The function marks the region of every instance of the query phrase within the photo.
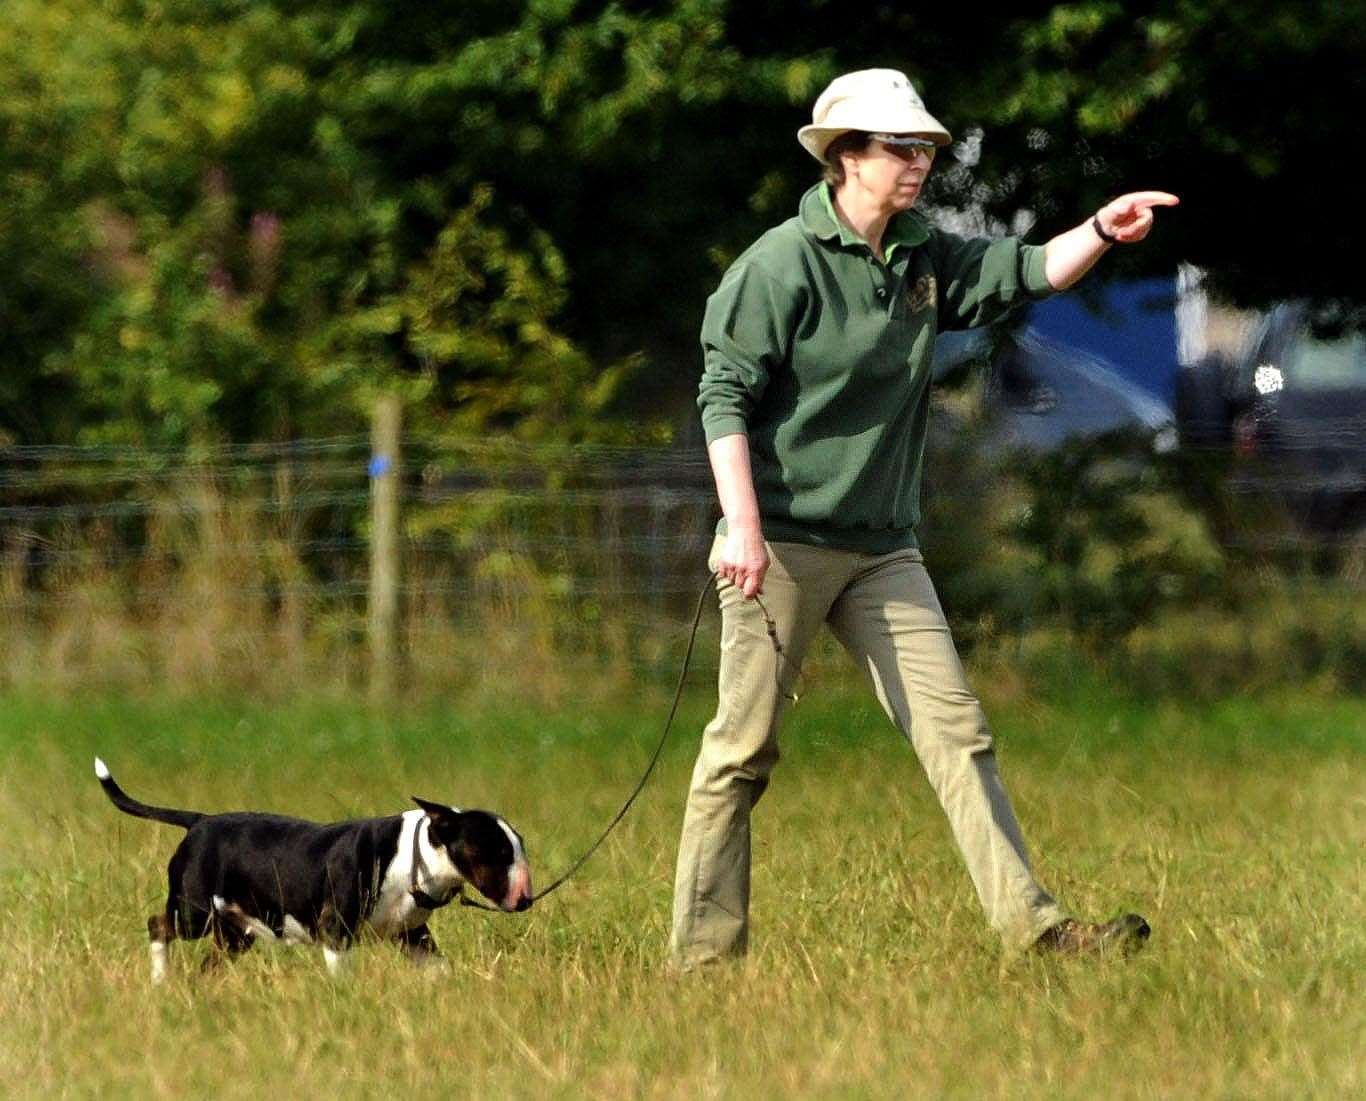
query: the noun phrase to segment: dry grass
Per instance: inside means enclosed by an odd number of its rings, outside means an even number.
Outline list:
[[[159,903],[162,869],[178,831],[117,815],[89,773],[97,749],[133,794],[208,810],[247,805],[322,817],[397,810],[408,791],[501,809],[527,833],[542,880],[576,855],[631,783],[664,708],[658,697],[555,714],[513,704],[479,710],[421,709],[385,719],[337,702],[272,710],[249,702],[7,699],[0,716],[0,827],[6,840],[0,852],[0,1077],[13,1097],[511,1096],[680,1097],[1340,1097],[1363,1093],[1366,872],[1366,708],[1358,701],[1275,699],[1185,709],[1122,700],[1084,686],[1049,701],[1010,685],[994,714],[1005,773],[1045,878],[1077,910],[1102,916],[1129,906],[1146,912],[1156,929],[1151,949],[1126,965],[1003,959],[987,933],[940,816],[911,756],[865,700],[816,683],[790,720],[777,782],[756,816],[755,946],[747,962],[694,976],[671,976],[663,962],[673,851],[692,749],[708,702],[703,688],[688,702],[678,737],[641,804],[575,883],[519,918],[450,909],[433,923],[448,964],[419,972],[382,944],[354,952],[349,976],[334,983],[312,951],[255,952],[234,966],[200,975],[201,946],[182,947],[166,987],[148,987],[144,919]]]
[[[364,465],[359,459],[273,467],[264,461],[140,473],[133,452],[128,470],[56,465],[32,517],[0,530],[0,691],[242,693],[288,698],[304,683],[315,693],[347,695],[364,689],[368,675],[367,602],[370,581]],[[703,570],[712,519],[710,496],[670,490],[658,496],[607,492],[609,468],[590,464],[579,474],[592,489],[556,496],[557,473],[533,465],[501,485],[498,469],[460,466],[462,477],[487,480],[454,496],[412,494],[405,517],[399,639],[405,695],[437,699],[505,688],[508,668],[517,670],[521,693],[543,706],[573,705],[589,689],[627,690],[642,677],[671,677]],[[1153,692],[1183,698],[1306,683],[1348,693],[1366,689],[1366,603],[1360,586],[1366,555],[1362,540],[1340,552],[1331,577],[1286,560],[1279,568],[1226,561],[1196,516],[1164,495],[1134,498],[1152,529],[1139,551],[1156,561],[1169,544],[1171,561],[1128,585],[1187,594],[1123,633],[1075,637],[1063,627],[1054,595],[1042,583],[1038,556],[1001,532],[1025,499],[978,457],[971,492],[946,489],[925,540],[960,642],[1036,669],[1100,654],[1120,676]],[[1062,586],[1090,586],[1090,602],[1125,574],[1116,543],[1097,537],[1086,569]],[[716,652],[706,640],[698,650],[703,665]]]

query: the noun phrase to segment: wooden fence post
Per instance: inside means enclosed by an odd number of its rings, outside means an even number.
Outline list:
[[[398,674],[398,648],[397,641],[400,575],[401,404],[398,395],[386,394],[377,399],[372,426],[372,453],[369,469],[371,489],[371,546],[368,625],[370,652],[370,695],[378,704],[388,701],[393,696]]]

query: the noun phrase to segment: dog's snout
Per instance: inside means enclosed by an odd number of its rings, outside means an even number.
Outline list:
[[[522,912],[530,908],[534,900],[531,882],[530,870],[525,862],[519,861],[509,870],[508,887],[502,907],[505,911]]]

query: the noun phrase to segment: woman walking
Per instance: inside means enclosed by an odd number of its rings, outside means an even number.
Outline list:
[[[940,231],[913,210],[938,149],[952,140],[899,71],[875,69],[845,74],[825,89],[797,140],[824,166],[824,180],[803,195],[797,215],[761,236],[728,270],[707,305],[702,331],[705,360],[699,404],[722,513],[709,564],[719,573],[722,632],[718,711],[705,730],[689,793],[677,864],[671,953],[682,968],[743,953],[748,943],[750,816],[776,762],[778,725],[804,653],[821,625],[826,623],[870,678],[882,706],[916,751],[946,814],[989,922],[1008,944],[1073,952],[1133,948],[1149,935],[1148,923],[1132,913],[1100,925],[1075,921],[1035,879],[1017,821],[998,774],[988,724],[968,684],[915,538],[929,406],[930,363],[936,332],[990,324],[1015,306],[1073,286],[1112,245],[1141,242],[1152,226],[1154,208],[1178,202],[1162,191],[1127,194],[1040,247],[1016,239],[965,239]],[[785,653],[775,655],[755,594],[761,593]]]

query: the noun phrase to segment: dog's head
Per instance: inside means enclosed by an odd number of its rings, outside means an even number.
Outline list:
[[[473,884],[480,893],[505,911],[523,911],[531,906],[533,898],[529,865],[521,836],[500,816],[481,810],[461,811],[449,806],[413,797],[428,818],[430,843],[442,850],[461,878]]]

